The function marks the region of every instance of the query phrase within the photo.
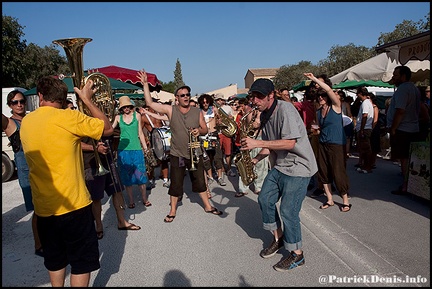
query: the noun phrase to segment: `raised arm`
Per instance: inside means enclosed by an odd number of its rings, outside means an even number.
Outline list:
[[[312,74],[314,73],[304,73],[304,75],[316,83],[323,89],[325,90],[331,101],[333,106],[333,109],[337,112],[341,112],[341,101],[339,95],[336,94],[330,86],[323,81],[317,78]],[[337,109],[334,108],[339,108]]]
[[[137,77],[141,82],[143,85],[144,94],[145,100],[146,105],[154,110],[159,113],[167,115],[169,119],[171,119],[172,111],[172,106],[170,105],[162,104],[155,102],[153,102],[150,92],[147,75],[144,69],[143,69],[138,72]]]
[[[74,87],[74,91],[80,98],[87,107],[93,117],[98,118],[104,121],[104,130],[102,135],[105,136],[109,136],[113,134],[114,130],[108,118],[99,108],[92,100],[92,97],[96,91],[96,88],[92,88],[93,86],[93,81],[89,80],[81,90],[76,87]]]

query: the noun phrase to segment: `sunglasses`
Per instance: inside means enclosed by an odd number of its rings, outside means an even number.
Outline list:
[[[250,95],[251,100],[253,98],[257,98],[261,100],[267,97],[267,95],[259,94],[254,94]]]
[[[23,104],[27,103],[26,102],[26,100],[22,99],[20,100],[12,100],[11,103],[13,105],[17,105],[18,103]]]
[[[188,96],[186,97],[190,97],[192,95],[189,93],[185,94],[178,95],[179,97],[183,97],[181,98]]]

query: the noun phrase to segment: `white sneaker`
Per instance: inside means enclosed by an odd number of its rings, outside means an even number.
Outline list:
[[[226,182],[224,181],[223,177],[220,177],[217,181],[220,186],[226,186]]]
[[[208,185],[210,185],[214,183],[216,181],[212,178],[208,177],[207,179]]]
[[[168,180],[167,182],[163,182],[163,187],[169,188],[170,186],[170,184]]]

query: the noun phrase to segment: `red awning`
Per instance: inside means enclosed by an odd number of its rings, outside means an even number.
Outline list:
[[[91,73],[98,72],[103,74],[110,78],[113,78],[124,82],[128,82],[132,84],[139,85],[142,87],[142,83],[138,80],[137,75],[139,70],[135,70],[111,65],[109,66],[91,69],[86,72]],[[161,83],[158,79],[156,75],[151,73],[147,72],[148,80],[150,86],[150,90],[153,91],[155,90],[159,92],[162,87]]]

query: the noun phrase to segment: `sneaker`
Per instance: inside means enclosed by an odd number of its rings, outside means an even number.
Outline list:
[[[232,177],[236,177],[236,174],[231,170],[229,170],[226,174],[227,176]]]
[[[219,177],[217,181],[220,186],[226,186],[226,182],[224,181],[223,177]]]
[[[298,255],[292,251],[286,258],[280,261],[275,265],[272,267],[277,271],[282,272],[290,270],[302,265],[306,262],[304,258],[303,253],[302,253]]]
[[[170,184],[168,180],[167,182],[163,182],[163,187],[169,188],[170,186]]]
[[[216,181],[212,178],[208,177],[207,179],[208,185],[211,185]]]
[[[358,172],[364,174],[372,173],[372,170],[367,170],[361,169],[363,170],[359,170]]]
[[[310,195],[310,197],[315,198],[316,198],[324,194],[324,190],[322,189],[318,188]]]
[[[264,249],[260,252],[260,256],[263,258],[269,258],[275,255],[279,249],[283,247],[284,246],[283,239],[284,238],[280,238],[277,242],[274,238],[273,240],[269,247],[268,247]]]

